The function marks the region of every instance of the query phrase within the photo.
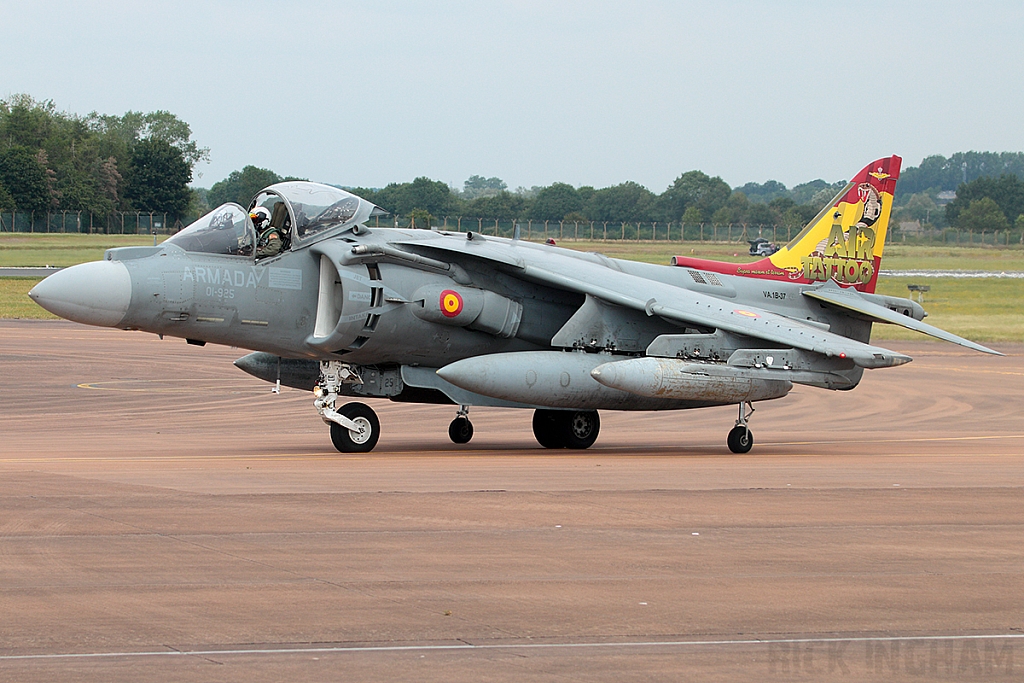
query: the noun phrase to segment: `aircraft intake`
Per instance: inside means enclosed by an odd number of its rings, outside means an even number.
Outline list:
[[[793,383],[785,379],[769,379],[753,376],[752,370],[719,364],[693,362],[670,358],[642,357],[606,363],[591,370],[591,376],[602,385],[643,397],[685,400],[712,400],[724,403],[735,403],[773,399],[785,396],[792,389]]]

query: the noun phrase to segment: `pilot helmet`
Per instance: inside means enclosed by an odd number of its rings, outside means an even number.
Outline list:
[[[267,223],[269,223],[271,216],[270,211],[265,207],[260,206],[250,211],[250,217],[255,227],[258,229],[265,227]]]

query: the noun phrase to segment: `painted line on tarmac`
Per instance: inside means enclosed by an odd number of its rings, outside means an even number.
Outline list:
[[[261,455],[197,455],[134,457],[89,456],[79,457],[0,458],[0,464],[90,463],[103,462],[132,463],[181,462],[316,460],[326,462],[348,460],[387,459],[390,463],[400,459],[420,461],[425,455],[432,457],[444,457],[472,455],[482,455],[513,458],[519,461],[529,458],[546,461],[566,455],[562,452],[539,451],[534,447],[519,449],[532,452],[523,454],[483,449],[474,450],[418,451],[411,453],[407,451],[389,452],[385,450],[376,451],[370,456],[348,456],[333,452],[277,453]],[[961,442],[1024,439],[1024,434],[953,437],[931,437],[896,439],[862,439],[854,441],[808,441],[766,442],[760,444],[761,448],[784,446],[818,446],[859,444]],[[633,457],[621,454],[621,447],[609,445],[580,453],[575,457]],[[698,444],[684,447],[656,445],[652,448],[659,451],[669,449],[680,452],[682,457],[693,457],[695,451],[702,451],[706,449],[719,449],[719,445],[709,444],[702,446]],[[957,457],[991,457],[1008,455],[1004,453],[974,454]],[[647,457],[651,449],[636,453],[635,458]],[[897,453],[893,454],[879,454],[880,457],[912,455]],[[776,454],[771,457],[782,455],[796,457],[807,454]],[[815,453],[813,457],[835,455],[828,453]],[[716,451],[706,455],[717,457],[722,454]]]
[[[880,277],[887,277],[902,278],[911,277],[934,278],[952,278],[956,279],[979,278],[1024,279],[1024,271],[993,271],[948,269],[942,270],[894,270],[882,269],[878,272]]]
[[[766,442],[760,445],[766,446],[771,445],[781,446],[786,445],[835,445],[860,444],[905,443],[943,442],[980,441],[993,440],[1016,439],[1024,438],[1024,434],[1013,434],[1009,435],[993,435],[950,437],[932,437],[881,439],[865,438],[854,440],[806,441],[774,442]]]
[[[239,383],[235,384],[216,379],[161,379],[155,380],[133,379],[125,379],[78,383],[76,388],[105,391],[152,393],[180,393],[185,392],[208,385],[220,390],[236,392],[242,390],[265,390],[258,385]],[[130,385],[148,385],[132,389]]]
[[[322,647],[197,650],[172,650],[161,651],[64,653],[13,655],[0,655],[0,661],[28,661],[110,658],[195,656],[196,657],[347,653],[438,652],[514,650],[560,650],[610,648],[651,649],[658,648],[688,648],[733,646],[811,644],[833,644],[863,642],[934,642],[1012,640],[1024,639],[1024,634],[1009,634],[853,637],[710,640],[583,642],[488,644],[479,645],[462,642],[456,644],[373,646],[326,646]]]
[[[1024,372],[1001,371],[993,370],[976,369],[968,368],[962,368],[951,367],[943,369],[950,372],[963,372],[973,374],[992,374],[1018,376],[1024,376]]]
[[[63,463],[90,462],[145,463],[158,462],[199,462],[222,461],[263,461],[328,458],[332,461],[347,460],[364,460],[369,458],[361,456],[346,456],[339,453],[325,451],[321,453],[287,453],[260,455],[202,455],[137,457],[87,457],[33,458],[0,458],[0,463],[19,464]]]

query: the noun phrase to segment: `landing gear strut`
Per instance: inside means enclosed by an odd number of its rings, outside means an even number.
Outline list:
[[[588,449],[596,440],[600,430],[600,420],[597,411],[572,411],[539,409],[534,412],[533,423],[533,431],[538,442],[546,448]]]
[[[458,444],[464,444],[469,442],[472,438],[474,432],[473,426],[468,417],[469,406],[462,405],[455,419],[451,422],[448,430],[449,436],[452,442]]]
[[[335,411],[335,407],[342,384],[362,384],[362,380],[356,372],[347,364],[336,361],[322,361],[319,380],[314,390],[315,399],[314,405],[321,417],[330,427],[332,442],[339,452],[369,452],[376,446],[380,435],[380,423],[374,411],[366,404],[356,402],[348,403]]]
[[[748,426],[748,422],[754,411],[753,405],[749,402],[739,404],[738,413],[738,418],[734,427],[728,434],[727,442],[730,450],[734,453],[740,454],[749,452],[753,445],[753,435]],[[749,412],[745,409],[749,406]]]

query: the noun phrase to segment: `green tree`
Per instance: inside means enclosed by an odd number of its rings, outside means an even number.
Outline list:
[[[461,215],[465,217],[498,220],[518,218],[524,215],[528,202],[522,195],[502,191],[494,195],[479,197],[465,203]]]
[[[686,208],[681,217],[681,220],[684,225],[698,225],[704,221],[704,217],[700,209],[695,205],[691,205]]]
[[[744,192],[740,190],[734,190],[724,205],[710,216],[710,221],[715,224],[724,225],[740,223],[745,222],[745,218],[750,204]]]
[[[409,213],[410,221],[410,227],[421,229],[430,229],[431,225],[435,218],[430,212],[424,209],[415,209]]]
[[[736,190],[743,193],[750,202],[757,202],[768,203],[779,197],[788,196],[789,192],[784,184],[774,180],[769,180],[762,184],[753,182],[749,182],[740,187],[736,188]]]
[[[789,228],[800,229],[804,227],[814,219],[820,209],[819,207],[815,207],[806,203],[805,205],[796,205],[786,210],[782,217],[782,224]]]
[[[7,190],[19,211],[46,211],[51,205],[51,184],[46,168],[40,163],[36,154],[26,147],[19,145],[15,145],[0,153],[0,182]]]
[[[95,112],[90,113],[85,119],[88,125],[108,138],[108,145],[121,148],[121,152],[132,149],[139,141],[147,139],[159,140],[177,149],[191,171],[198,162],[209,160],[209,149],[201,147],[192,139],[190,126],[168,111],[159,110],[154,112],[146,113],[130,111],[121,116],[109,115],[101,115]]]
[[[204,188],[192,188],[190,191],[190,200],[189,204],[188,215],[193,216],[203,216],[217,205],[211,206],[208,200],[209,190]]]
[[[1009,229],[1009,223],[996,202],[987,196],[977,200],[972,201],[965,210],[961,211],[957,218],[955,226],[961,229],[973,232],[992,231],[1004,231]]]
[[[530,217],[539,220],[560,221],[568,214],[572,212],[581,212],[583,208],[583,201],[574,187],[565,183],[556,182],[549,186],[543,188],[538,192],[532,208]]]
[[[790,197],[787,195],[774,197],[768,204],[771,209],[779,215],[783,214],[791,208],[795,206],[796,202]]]
[[[52,101],[37,102],[28,95],[18,94],[0,102],[0,139],[7,146],[21,146],[34,150],[42,148],[52,133],[54,121],[59,115]]]
[[[0,211],[13,211],[15,207],[15,203],[13,198],[0,181]]]
[[[980,177],[970,182],[960,185],[957,189],[956,198],[945,207],[946,220],[952,225],[956,225],[960,213],[976,200],[987,197],[992,199],[999,207],[1005,217],[1015,217],[1024,211],[1024,181],[1012,174],[1004,174],[998,178],[990,177]]]
[[[828,199],[834,196],[847,184],[847,181],[838,181],[834,183],[829,183],[821,179],[811,181],[794,186],[790,192],[790,196],[796,204],[818,204],[817,209],[820,209],[826,199],[819,203],[814,197],[827,195]]]
[[[488,178],[478,175],[473,175],[464,182],[463,197],[468,200],[475,199],[481,197],[493,196],[503,191],[507,191],[507,184],[499,178],[495,177]]]
[[[176,217],[184,215],[188,209],[191,196],[188,186],[192,176],[191,168],[180,150],[163,140],[149,138],[138,142],[134,147],[127,175],[127,186],[125,195],[135,209],[143,211],[164,212]]]
[[[710,217],[726,204],[732,193],[731,188],[719,177],[711,177],[700,171],[695,170],[681,174],[658,198],[655,212],[661,221],[679,221],[690,206],[697,209],[702,217]]]
[[[379,190],[365,187],[354,187],[350,188],[347,188],[347,191],[376,205],[380,205],[380,203],[377,199],[377,194]]]
[[[145,139],[162,140],[179,150],[189,165],[208,157],[208,151],[199,147],[191,138],[191,131],[187,124],[168,112],[162,111],[149,113],[129,112],[123,116],[91,114],[84,116],[58,111],[51,101],[37,101],[27,95],[14,95],[0,102],[0,152],[20,145],[38,156],[47,174],[51,200],[59,200],[59,208],[107,213],[118,208],[125,208],[126,175],[136,144]]]
[[[456,202],[450,187],[442,181],[435,181],[425,177],[419,177],[410,183],[392,183],[376,193],[373,201],[395,215],[407,215],[416,209],[423,209],[435,216],[452,215]]]
[[[769,205],[762,203],[751,203],[744,219],[745,223],[752,226],[769,226],[777,224],[779,216]]]
[[[893,220],[896,224],[907,221],[918,221],[923,224],[931,224],[940,227],[944,227],[944,222],[945,213],[938,205],[928,192],[920,192],[910,196],[906,204],[895,211],[893,215]]]
[[[910,167],[903,170],[897,187],[899,195],[909,195],[929,191],[937,192],[955,190],[961,183],[969,183],[981,177],[997,177],[1004,174],[1010,174],[1024,179],[1024,152],[979,152],[957,152],[947,159],[939,154],[925,158],[918,167]]]
[[[646,222],[651,220],[650,210],[655,199],[655,195],[640,184],[630,181],[621,184],[595,191],[586,203],[584,213],[590,220],[614,222]]]
[[[207,202],[212,208],[228,202],[233,202],[247,207],[250,201],[259,191],[268,186],[282,181],[282,177],[268,169],[247,165],[240,171],[231,172],[228,177],[214,184],[209,190],[206,198]]]

